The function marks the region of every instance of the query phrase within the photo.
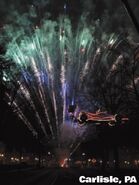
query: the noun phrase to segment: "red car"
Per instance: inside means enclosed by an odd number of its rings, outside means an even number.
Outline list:
[[[128,121],[129,120],[127,116],[117,115],[119,114],[113,115],[111,115],[106,112],[102,112],[98,111],[94,113],[86,112],[80,112],[76,117],[74,116],[75,106],[74,108],[72,107],[71,109],[71,106],[69,110],[68,110],[72,117],[76,120],[77,120],[80,125],[83,125],[89,123],[96,123],[94,124],[98,125],[102,123],[107,123],[111,126],[113,126],[117,123],[124,123]]]
[[[101,112],[97,111],[96,113],[84,112],[80,112],[78,117],[77,119],[79,123],[79,124],[94,123],[99,124],[103,123],[107,123],[111,126],[113,126],[117,123],[124,123],[129,120],[126,116],[118,115],[119,114],[113,115],[111,115],[106,112]]]

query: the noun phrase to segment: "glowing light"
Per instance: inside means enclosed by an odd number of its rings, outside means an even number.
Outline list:
[[[21,161],[17,158],[13,159],[17,162]]]
[[[64,166],[64,164],[61,164],[62,169]]]
[[[67,9],[67,5],[65,3],[64,5],[64,9],[66,10]]]
[[[97,53],[99,54],[101,51],[101,49],[99,47],[96,52]]]
[[[86,40],[82,40],[81,45],[84,46],[86,45],[88,41]]]
[[[111,46],[114,42],[114,39],[111,39],[109,43]]]
[[[67,55],[67,51],[65,49],[64,54],[65,55]]]
[[[10,79],[4,71],[3,77],[3,81],[7,82],[11,80]]]

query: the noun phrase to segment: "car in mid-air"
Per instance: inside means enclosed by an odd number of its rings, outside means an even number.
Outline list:
[[[83,125],[91,123],[97,124],[95,125],[107,124],[111,126],[115,126],[117,124],[121,124],[125,123],[130,119],[127,116],[119,114],[112,115],[107,113],[107,111],[101,111],[99,110],[94,113],[89,112],[81,111],[75,116],[75,112],[76,108],[75,106],[70,106],[68,110],[69,113],[72,119],[73,119],[79,123],[79,125]]]

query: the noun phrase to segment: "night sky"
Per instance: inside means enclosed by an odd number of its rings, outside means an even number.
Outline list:
[[[18,21],[13,19],[15,11],[19,11],[19,14],[24,14],[30,10],[32,4],[36,7],[39,17],[35,20],[35,24],[37,25],[41,24],[41,18],[44,18],[44,16],[48,11],[50,14],[50,19],[55,20],[61,14],[65,13],[64,4],[68,5],[67,6],[66,14],[70,17],[75,28],[82,13],[87,14],[88,18],[88,23],[91,24],[92,19],[95,20],[100,19],[103,23],[103,16],[104,12],[108,12],[111,24],[109,22],[105,23],[105,28],[108,33],[112,31],[119,32],[119,29],[126,33],[131,31],[134,36],[134,40],[139,41],[138,33],[137,33],[135,28],[120,0],[83,0],[0,0],[0,25],[1,29],[5,24],[19,24]],[[7,105],[4,100],[4,96],[3,91],[4,91],[4,87],[1,82],[0,86],[1,90],[0,105],[0,141],[6,144],[8,150],[15,148],[19,151],[24,148],[29,151],[37,151],[41,145],[39,141],[35,139],[25,125],[17,117]],[[118,145],[125,145],[139,147],[139,138],[138,133],[139,131],[138,120],[131,120],[131,122],[121,128],[99,128],[99,139],[88,141],[82,144],[82,150],[86,150],[88,147],[90,154],[96,147],[96,151],[99,150],[99,147],[102,140],[110,146],[118,143]],[[139,22],[138,16],[139,12],[139,0],[129,0],[129,3],[136,17],[138,22]],[[2,44],[3,40],[0,47],[1,49],[1,54],[5,52],[5,49]],[[120,28],[123,26],[123,29]]]

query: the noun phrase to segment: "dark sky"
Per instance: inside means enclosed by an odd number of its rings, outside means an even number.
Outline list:
[[[14,10],[18,11],[21,13],[25,12],[29,10],[31,5],[33,5],[36,7],[40,14],[43,14],[45,10],[46,11],[51,12],[51,14],[55,15],[59,15],[59,13],[63,13],[64,11],[64,4],[67,4],[67,13],[72,16],[80,16],[81,13],[85,11],[93,14],[100,15],[107,9],[109,12],[114,13],[118,7],[119,8],[121,5],[121,0],[85,0],[87,1],[81,0],[1,0],[0,3],[0,11],[1,19],[2,23],[6,18],[12,14]],[[137,15],[139,11],[139,7],[138,4],[139,4],[138,0],[128,0],[136,15]]]

